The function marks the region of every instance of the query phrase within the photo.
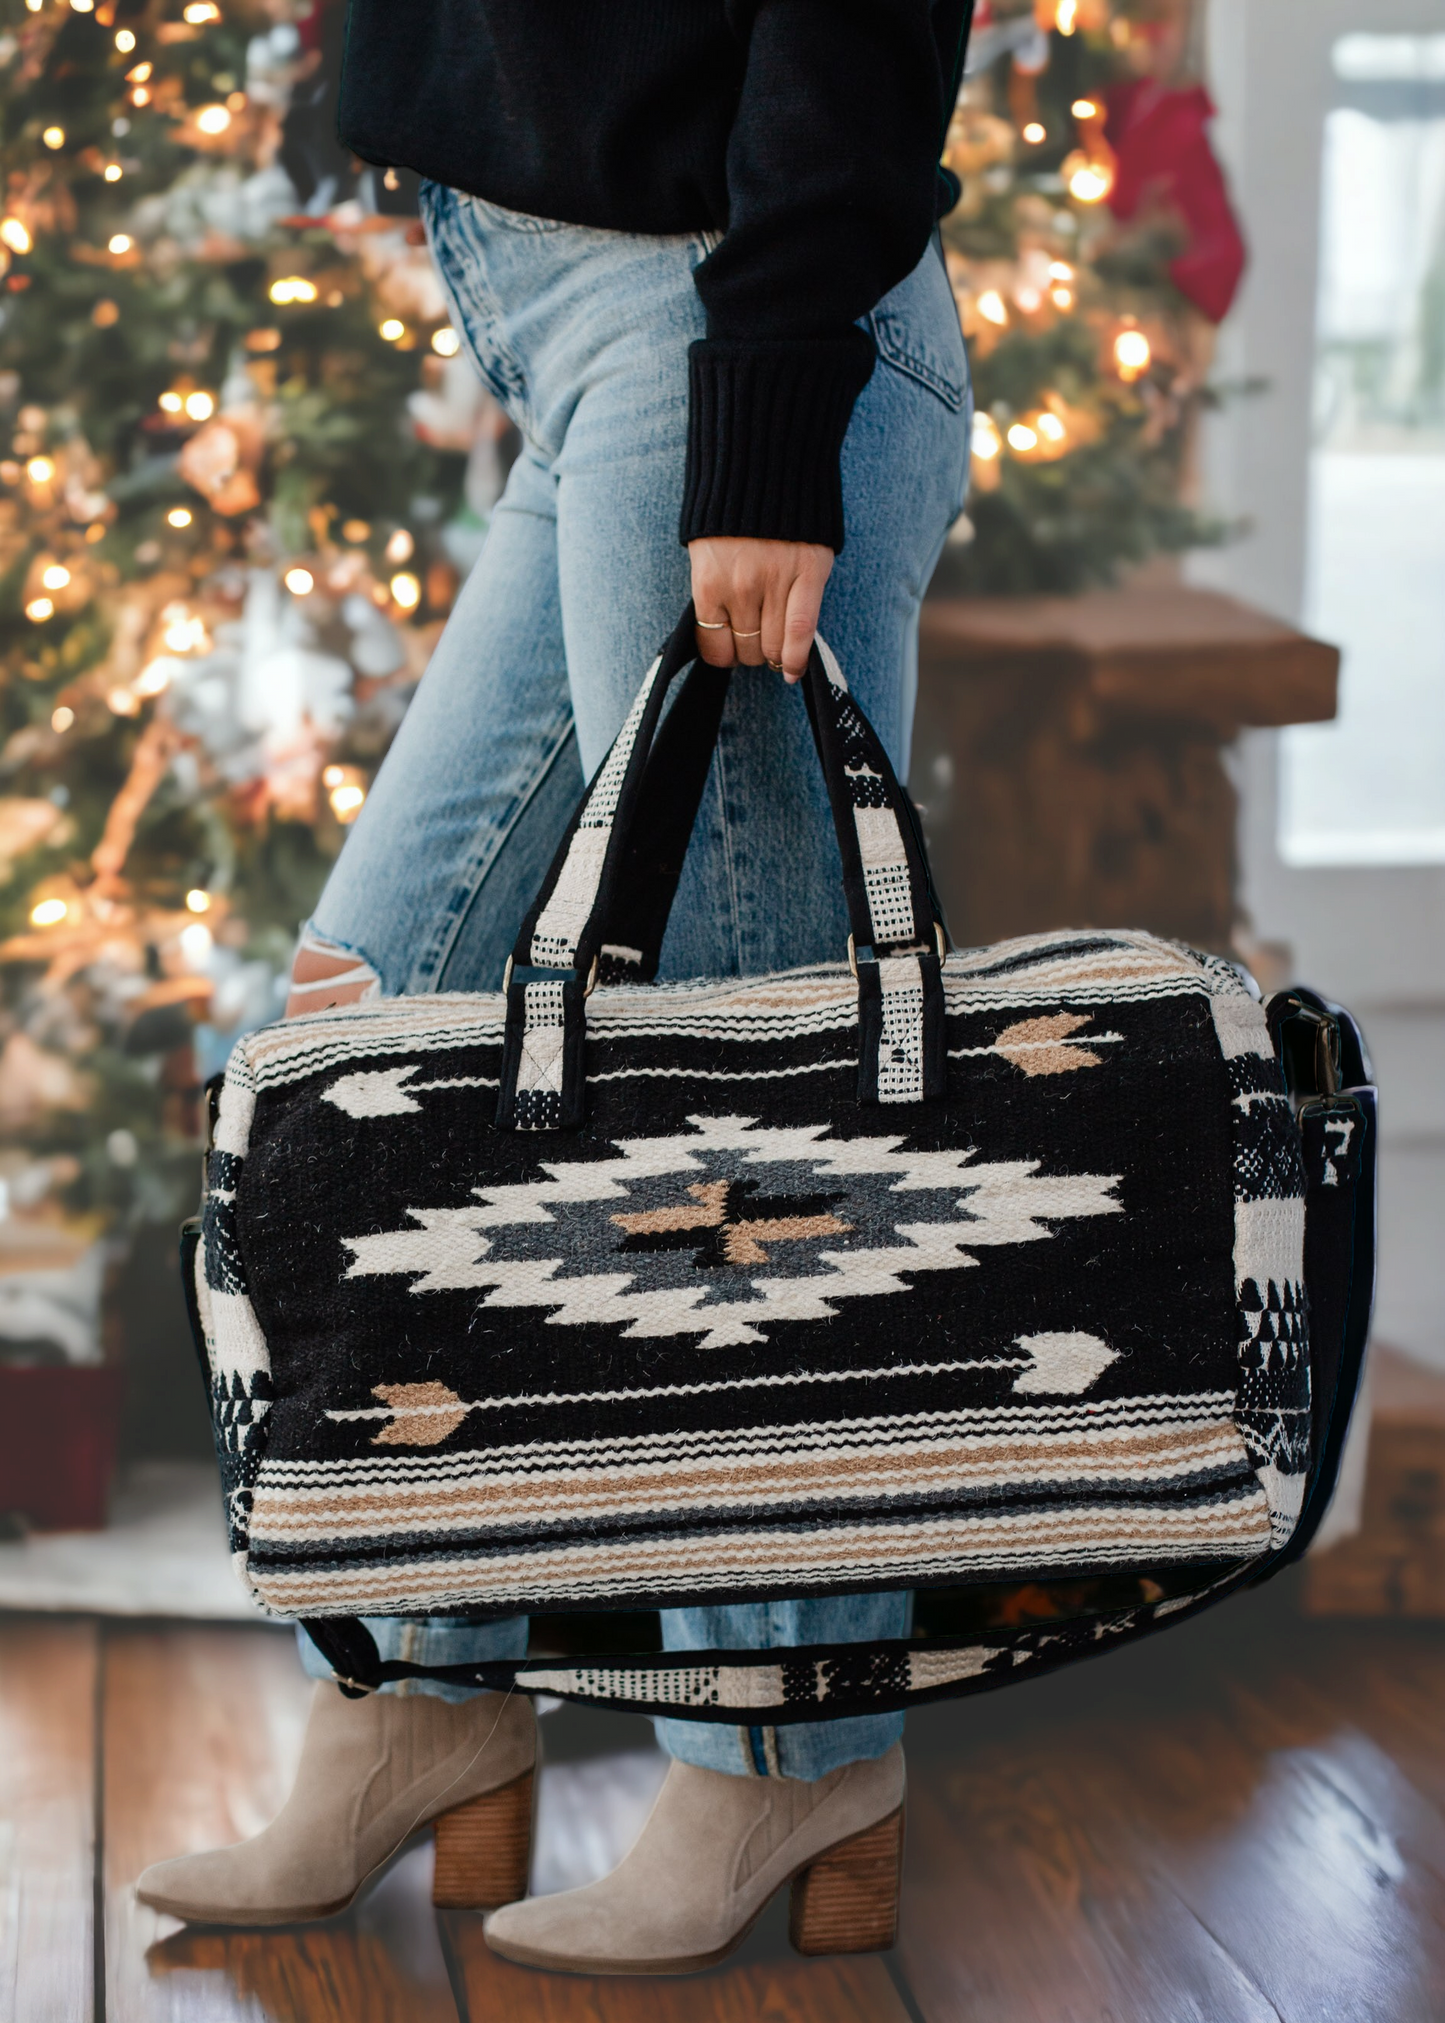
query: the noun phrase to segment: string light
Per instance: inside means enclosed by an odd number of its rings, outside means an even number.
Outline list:
[[[1052,280],[1064,283],[1072,282],[1074,278],[1074,270],[1072,266],[1061,260],[1055,260],[1050,263],[1048,271]]]
[[[75,711],[68,706],[61,705],[52,712],[51,721],[51,729],[58,734],[62,734],[73,726],[75,719]]]
[[[1022,136],[1025,142],[1034,145],[1042,143],[1046,137],[1046,128],[1039,121],[1030,121],[1022,128]]]
[[[103,173],[104,180],[110,184],[121,179],[123,173],[120,163],[110,163],[105,166]]]
[[[404,610],[413,610],[419,605],[421,597],[421,586],[416,576],[408,572],[398,574],[391,579],[390,588],[392,598]]]
[[[1056,443],[1063,441],[1066,434],[1065,425],[1058,416],[1051,412],[1045,411],[1037,415],[1036,424],[1038,433],[1049,442]]]
[[[1086,98],[1079,98],[1073,102],[1071,109],[1072,115],[1079,120],[1089,120],[1098,116],[1099,107],[1093,100]]]
[[[36,485],[48,484],[56,475],[56,466],[53,459],[44,455],[36,455],[27,461],[25,468],[27,478]]]
[[[978,299],[977,306],[979,315],[989,322],[1001,327],[1008,324],[1008,313],[1001,295],[995,288],[984,292]]]
[[[208,135],[218,135],[226,130],[232,124],[232,113],[225,104],[211,104],[200,109],[196,115],[196,125],[199,130]]]
[[[197,391],[187,395],[184,400],[185,411],[189,418],[196,421],[208,420],[215,411],[215,399],[209,392]]]
[[[33,623],[43,623],[53,616],[55,607],[52,599],[48,597],[38,597],[29,601],[25,606],[25,615]]]
[[[322,777],[323,785],[329,789],[333,788],[343,783],[346,778],[346,769],[341,765],[333,763],[326,766],[323,770]]]
[[[1070,36],[1075,32],[1077,25],[1079,0],[1057,0],[1055,16],[1055,25],[1061,35]]]
[[[1063,286],[1057,286],[1050,290],[1050,298],[1054,305],[1061,311],[1067,311],[1072,307],[1074,298],[1070,289]]]
[[[71,579],[71,571],[62,564],[52,564],[43,570],[41,580],[43,587],[47,590],[62,590],[69,586]]]
[[[221,10],[214,0],[190,0],[183,10],[183,18],[186,23],[195,26],[221,20]]]
[[[167,523],[173,528],[182,529],[192,525],[193,516],[191,510],[185,507],[174,507],[167,512]]]
[[[460,348],[461,340],[455,329],[450,326],[443,326],[432,333],[431,348],[441,357],[451,357],[457,354]]]
[[[1102,165],[1091,161],[1084,161],[1077,164],[1068,175],[1068,187],[1071,195],[1077,200],[1084,203],[1095,203],[1107,196],[1112,185],[1112,178]]]
[[[405,324],[397,318],[387,318],[378,326],[380,337],[389,342],[395,342],[405,335]]]
[[[392,534],[385,545],[384,556],[386,561],[396,567],[410,560],[414,552],[414,540],[409,530],[404,527],[398,527]]]
[[[158,659],[147,664],[135,680],[134,691],[137,696],[154,697],[163,693],[169,685],[172,677],[173,664],[163,659]]]
[[[66,136],[64,128],[58,125],[53,125],[43,130],[41,138],[44,145],[53,151],[61,149],[65,145]]]
[[[126,75],[126,81],[134,85],[146,83],[151,77],[153,73],[153,64],[149,61],[143,61],[132,68]]]
[[[310,594],[315,589],[315,581],[311,572],[303,567],[296,566],[286,571],[283,580],[287,589],[295,596],[300,597]]]
[[[23,222],[12,214],[0,220],[0,239],[10,251],[18,255],[25,255],[31,251],[33,242],[31,234]]]
[[[174,390],[168,390],[161,393],[158,397],[158,405],[165,413],[176,414],[182,412],[184,404],[183,397],[180,393]]]
[[[974,414],[971,438],[971,451],[973,456],[985,462],[991,461],[999,456],[1001,449],[1001,442],[998,428],[990,414],[984,411],[979,411]]]
[[[87,14],[94,11],[95,0],[69,0],[70,8],[77,13]]]
[[[313,282],[301,276],[289,276],[280,278],[272,283],[268,291],[270,300],[279,305],[294,303],[310,303],[316,301],[318,292]]]
[[[123,28],[118,30],[114,38],[114,43],[117,50],[123,54],[127,54],[134,50],[136,43],[136,37],[131,30]]]
[[[357,781],[347,780],[332,788],[328,797],[332,810],[338,821],[344,824],[354,821],[366,798],[365,790]]]
[[[1132,327],[1121,330],[1114,340],[1113,353],[1120,376],[1127,380],[1136,379],[1146,371],[1151,361],[1152,354],[1149,342],[1143,331]]]
[[[203,914],[210,909],[212,902],[211,894],[203,888],[193,888],[187,892],[185,902],[187,909],[194,914]]]
[[[108,243],[108,252],[114,256],[123,256],[132,250],[132,240],[128,234],[119,233],[112,236]]]
[[[142,109],[150,103],[151,94],[148,88],[144,86],[136,86],[131,92],[131,104],[138,109]]]
[[[41,928],[57,925],[66,919],[69,910],[66,900],[59,898],[51,898],[39,902],[32,907],[30,914],[31,925]]]
[[[1037,447],[1038,435],[1034,428],[1023,422],[1016,422],[1008,428],[1006,440],[1011,448],[1019,452],[1027,452]]]

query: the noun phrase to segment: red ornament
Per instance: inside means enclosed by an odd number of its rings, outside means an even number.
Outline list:
[[[1169,273],[1176,286],[1211,322],[1221,323],[1233,300],[1246,262],[1246,249],[1221,168],[1205,129],[1215,110],[1203,86],[1168,90],[1147,76],[1112,87],[1106,98],[1105,135],[1117,159],[1116,177],[1107,202],[1118,219],[1130,220],[1147,200],[1163,201],[1182,220],[1188,235],[1187,248],[1170,263]]]

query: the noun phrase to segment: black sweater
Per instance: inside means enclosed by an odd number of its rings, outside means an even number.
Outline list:
[[[839,453],[854,402],[873,369],[873,343],[855,324],[919,262],[940,209],[938,159],[960,67],[972,0],[351,0],[340,106],[341,138],[367,161],[397,165],[519,211],[568,222],[645,233],[722,232],[722,243],[696,270],[709,336],[690,347],[691,397],[682,540],[726,533],[843,545]]]

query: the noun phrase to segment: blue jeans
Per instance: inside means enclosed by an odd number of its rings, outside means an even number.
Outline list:
[[[705,331],[691,273],[710,248],[706,236],[639,236],[532,219],[434,185],[423,185],[423,211],[456,326],[480,372],[520,428],[524,442],[473,572],[318,905],[309,933],[371,965],[383,994],[499,988],[504,962],[579,794],[619,729],[644,670],[689,596],[688,558],[678,541],[688,398],[687,345]],[[919,601],[967,485],[969,401],[967,371],[955,307],[936,248],[871,316],[880,361],[853,414],[841,462],[848,537],[823,597],[821,627],[901,774],[906,768],[916,684]],[[800,693],[762,669],[737,674],[662,955],[662,976],[745,975],[841,957],[848,935],[832,823]],[[762,1648],[907,1635],[911,1597],[891,1594],[663,1612],[666,1648]],[[812,1778],[892,1746],[901,1715],[757,1730],[664,1719],[656,1724],[664,1747],[683,1760],[721,1770]],[[524,1654],[526,1623],[479,1624],[375,1620],[382,1655],[445,1663]],[[303,1641],[309,1670],[327,1675],[313,1647]]]

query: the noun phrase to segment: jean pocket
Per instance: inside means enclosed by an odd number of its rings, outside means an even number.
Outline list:
[[[477,217],[496,229],[521,234],[543,235],[568,230],[567,221],[550,219],[515,211],[478,196],[467,194],[460,199],[471,208]]]
[[[935,394],[952,412],[961,413],[967,397],[968,379],[960,332],[956,345],[936,342],[933,334],[881,304],[868,319],[880,359],[895,369],[911,377]]]
[[[969,372],[958,315],[944,265],[936,246],[931,244],[917,268],[888,294],[871,313],[867,321],[882,361],[926,387],[954,413],[962,413],[968,396]]]

